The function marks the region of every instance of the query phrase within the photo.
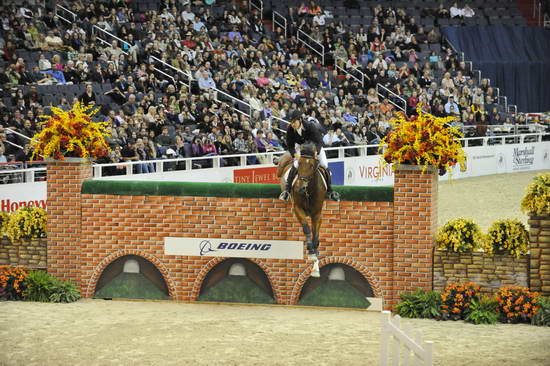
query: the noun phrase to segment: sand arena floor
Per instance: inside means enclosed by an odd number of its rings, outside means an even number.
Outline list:
[[[58,304],[15,302],[0,302],[0,366],[143,365],[377,365],[379,356],[380,313],[362,311],[271,306],[188,304],[160,302],[82,300],[72,304]],[[511,325],[477,326],[461,322],[439,322],[431,320],[407,319],[416,329],[423,331],[425,339],[435,341],[435,364],[445,366],[471,365],[550,366],[550,327],[545,328],[526,325]],[[526,221],[526,217],[519,210],[519,203],[525,188],[536,173],[521,173],[460,180],[440,184],[439,224],[457,216],[473,217],[485,230],[494,219],[517,217]]]

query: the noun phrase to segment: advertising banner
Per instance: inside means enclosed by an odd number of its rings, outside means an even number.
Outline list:
[[[303,259],[303,241],[261,240],[249,240],[225,238],[221,239],[215,238],[190,238],[164,237],[165,255],[201,256],[202,257],[224,257],[247,258],[293,259]]]
[[[26,183],[8,184],[0,186],[0,211],[8,213],[12,212],[21,207],[32,206],[37,206],[46,209],[47,203],[47,187],[46,182],[36,182],[32,183]]]

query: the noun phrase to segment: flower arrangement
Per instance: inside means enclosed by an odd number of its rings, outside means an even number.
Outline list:
[[[484,248],[487,253],[494,254],[501,254],[508,253],[518,258],[521,254],[526,254],[529,248],[529,235],[523,223],[516,219],[506,219],[495,221],[490,227],[485,238]]]
[[[10,215],[8,223],[7,222],[5,233],[8,238],[12,240],[18,240],[22,238],[30,239],[34,239],[46,236],[46,231],[47,217],[45,209],[38,207],[22,207]]]
[[[31,145],[34,150],[32,156],[33,159],[40,155],[46,158],[53,158],[58,160],[62,160],[66,157],[97,158],[108,155],[109,150],[109,146],[104,137],[111,136],[107,128],[108,122],[96,122],[92,121],[92,116],[99,110],[84,106],[77,101],[68,112],[59,108],[51,107],[53,116],[39,116],[45,120],[39,124],[44,128],[34,136]]]
[[[497,311],[500,315],[502,322],[512,323],[523,322],[528,322],[538,311],[537,300],[538,302],[538,293],[531,292],[526,288],[518,286],[512,286],[508,287],[502,287],[497,291],[496,296],[498,302]]]
[[[465,218],[457,218],[449,221],[442,227],[439,230],[436,239],[436,244],[438,249],[461,253],[466,252],[470,252],[479,248],[480,248],[483,241],[483,235],[478,225],[473,220]]]
[[[24,291],[26,290],[26,286],[25,281],[28,274],[24,268],[16,267],[0,266],[0,299],[13,300],[19,300],[23,298]]]
[[[5,232],[8,220],[9,220],[9,214],[5,212],[1,211],[3,212],[0,212],[0,238],[2,238],[5,234]]]
[[[521,208],[523,212],[532,213],[530,214],[545,216],[550,215],[550,173],[544,173],[536,176],[531,184],[527,187],[527,191],[521,203]]]
[[[474,283],[469,282],[467,283],[451,283],[446,286],[443,293],[441,295],[441,318],[444,320],[457,320],[464,319],[469,314],[471,305],[473,300],[478,300],[477,294],[480,290],[480,286],[475,285]]]
[[[383,160],[387,163],[395,163],[394,167],[404,164],[409,164],[422,166],[424,171],[430,166],[437,166],[441,172],[450,171],[456,164],[460,164],[461,169],[465,169],[465,154],[459,139],[463,137],[462,132],[446,123],[453,121],[455,117],[439,118],[423,111],[421,103],[417,108],[417,116],[407,117],[403,114],[398,114],[396,118],[391,120],[392,130],[380,143],[379,149],[383,154]]]

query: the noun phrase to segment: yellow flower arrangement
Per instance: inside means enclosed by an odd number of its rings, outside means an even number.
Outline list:
[[[445,170],[449,171],[458,163],[461,169],[465,169],[465,156],[460,139],[463,135],[459,130],[447,124],[455,119],[455,117],[439,118],[422,111],[422,107],[419,103],[417,110],[418,115],[410,118],[403,114],[397,114],[395,118],[391,120],[392,130],[380,143],[379,149],[382,153],[383,161],[388,164],[394,163],[394,170],[401,164],[409,164],[423,166],[423,172],[430,166],[437,166],[441,171]]]
[[[550,215],[550,173],[544,173],[536,176],[531,184],[527,187],[527,191],[521,203],[521,208],[523,212],[544,216],[546,215]]]
[[[8,220],[9,220],[9,214],[5,212],[0,212],[0,238],[2,238],[5,234],[5,232]]]
[[[478,225],[473,220],[465,218],[457,218],[449,221],[442,227],[438,231],[436,239],[436,244],[438,249],[453,252],[470,252],[480,248],[483,242],[483,235]]]
[[[45,237],[46,233],[47,216],[46,212],[43,208],[35,207],[22,207],[9,216],[9,220],[6,226],[5,235],[11,240],[18,240],[22,238],[33,239]]]
[[[38,125],[44,126],[42,130],[34,135],[31,146],[34,150],[32,156],[33,159],[40,155],[46,158],[54,158],[58,160],[63,160],[65,156],[88,158],[97,158],[107,155],[109,151],[109,146],[104,138],[111,135],[107,129],[108,122],[93,122],[92,117],[99,110],[84,106],[77,101],[68,112],[59,108],[51,107],[53,116],[39,116],[45,120]]]
[[[499,254],[508,253],[518,258],[521,254],[526,254],[529,248],[529,235],[523,223],[516,219],[497,220],[491,225],[485,237],[484,245],[484,249],[487,253],[494,254]]]

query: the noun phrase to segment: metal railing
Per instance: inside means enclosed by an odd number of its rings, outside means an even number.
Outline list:
[[[334,65],[337,70],[340,70],[351,77],[355,80],[359,82],[362,88],[364,88],[365,74],[356,67],[352,66],[353,73],[348,70],[347,66],[347,62],[348,61],[343,58],[339,57],[334,57]],[[344,64],[341,67],[340,64]]]
[[[273,31],[275,31],[275,27],[281,27],[284,31],[284,36],[286,40],[287,38],[287,19],[281,14],[276,11],[272,10],[272,23]]]
[[[263,8],[264,10],[263,1],[261,0],[249,0],[248,2],[249,8],[249,12],[251,12],[252,8],[253,8],[257,9],[260,13],[260,19],[263,20]]]
[[[180,158],[131,162],[124,162],[93,165],[93,173],[95,178],[103,177],[103,169],[110,167],[124,167],[125,175],[135,175],[133,165],[150,165],[154,167],[154,173],[158,173],[174,171],[208,169],[204,165],[214,168],[224,167],[222,160],[230,158],[238,162],[237,166],[254,166],[256,161],[266,164],[273,164],[274,158],[285,153],[283,150],[274,152],[225,155],[185,158]],[[502,126],[487,126],[491,134],[487,136],[465,138],[461,139],[464,147],[477,146],[486,146],[500,144],[520,144],[546,141],[550,140],[550,133],[540,132],[531,132],[520,134],[513,134],[513,130],[519,130],[519,125]],[[377,155],[379,145],[353,145],[343,147],[325,148],[329,160],[342,159],[348,156],[360,157]],[[0,174],[18,174],[23,178],[13,183],[43,181],[46,177],[46,167],[31,168],[4,170]],[[508,134],[496,135],[498,128],[504,129],[508,128]]]
[[[537,26],[541,26],[543,25],[542,3],[540,0],[533,0],[533,17],[536,21]]]
[[[512,114],[511,109],[514,109],[514,112],[512,113],[517,114],[518,112],[517,105],[509,104],[508,107],[508,108],[507,112]]]
[[[376,91],[379,96],[385,99],[386,98],[388,99],[390,103],[399,109],[406,113],[407,109],[407,101],[403,98],[394,92],[382,85],[378,83],[377,83],[376,87]],[[390,96],[390,95],[403,103],[403,105],[401,106],[394,102]],[[382,93],[379,89],[382,89],[386,94]]]
[[[70,24],[74,23],[77,19],[77,15],[73,12],[66,8],[61,5],[57,4],[55,8],[55,16],[64,21]],[[73,19],[72,20],[68,19],[61,15],[59,13],[60,9],[64,14],[62,15],[69,16]]]
[[[307,47],[317,54],[321,57],[321,62],[324,67],[325,63],[325,47],[319,42],[300,29],[297,32],[297,40],[301,42]],[[318,47],[320,48],[318,49],[317,49],[311,44],[313,44]]]

